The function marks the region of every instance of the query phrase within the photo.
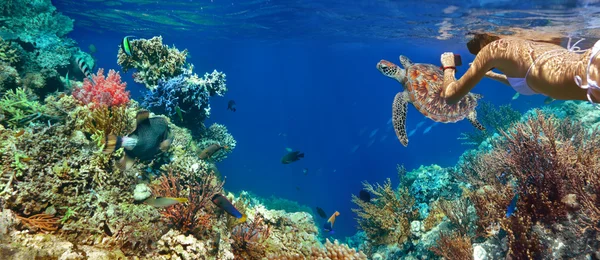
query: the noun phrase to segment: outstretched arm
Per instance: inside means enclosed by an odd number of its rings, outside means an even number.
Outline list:
[[[456,80],[455,75],[454,53],[448,52],[442,54],[441,59],[442,65],[444,68],[444,92],[442,92],[442,96],[446,98],[447,103],[454,104],[461,100],[464,96],[468,94],[473,87],[481,80],[492,67],[493,60],[493,53],[488,46],[485,46],[476,57],[470,68],[467,71],[459,80]]]

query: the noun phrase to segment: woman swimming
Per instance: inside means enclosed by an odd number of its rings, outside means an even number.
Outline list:
[[[518,92],[525,95],[542,94],[558,100],[588,100],[593,103],[600,103],[600,89],[599,85],[600,75],[600,39],[591,49],[583,51],[576,47],[578,42],[571,46],[567,49],[551,43],[530,41],[516,38],[496,38],[492,41],[486,42],[480,42],[480,49],[469,69],[458,81],[455,77],[455,64],[453,52],[448,52],[441,55],[441,60],[444,73],[444,79],[442,96],[451,104],[458,102],[485,76],[505,83],[511,86]],[[505,74],[503,75],[489,71],[495,68]]]

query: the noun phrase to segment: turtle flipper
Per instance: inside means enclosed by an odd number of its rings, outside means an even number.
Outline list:
[[[400,62],[405,69],[407,69],[409,67],[413,65],[413,62],[407,57],[403,55],[400,55],[399,58]]]
[[[408,104],[408,99],[405,92],[400,92],[396,94],[393,102],[392,119],[393,124],[395,132],[400,142],[406,147],[408,143],[408,137],[406,131],[406,119]]]
[[[478,122],[477,118],[477,114],[475,110],[473,110],[467,117],[467,118],[471,123],[474,127],[482,131],[484,131],[486,130],[484,126],[479,122]]]

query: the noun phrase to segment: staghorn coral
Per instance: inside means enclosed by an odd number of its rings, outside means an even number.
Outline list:
[[[398,243],[403,244],[410,235],[410,221],[417,216],[413,208],[415,202],[414,198],[410,196],[406,188],[402,188],[398,189],[397,193],[392,189],[389,177],[383,186],[376,184],[375,186],[363,181],[364,188],[377,197],[370,202],[364,202],[354,195],[352,195],[352,201],[360,207],[359,209],[352,209],[358,216],[357,220],[360,228],[365,231],[367,235],[374,245]]]
[[[102,106],[92,110],[86,109],[78,110],[84,119],[84,124],[81,130],[92,135],[91,137],[96,143],[99,146],[103,145],[104,140],[107,135],[111,135],[122,136],[132,131],[134,127],[134,120],[130,116],[134,109],[124,106],[110,107],[106,106]]]
[[[47,118],[48,116],[44,114],[44,106],[34,99],[33,95],[21,88],[7,91],[0,101],[0,111],[6,118],[7,124],[13,127],[23,126],[34,121]]]
[[[84,79],[83,86],[73,90],[72,95],[79,101],[85,105],[92,103],[92,108],[97,108],[103,106],[109,106],[109,107],[125,105],[129,102],[129,91],[125,90],[127,84],[125,82],[121,82],[120,74],[111,69],[106,77],[103,74],[104,71],[101,67],[96,74],[92,77],[94,82],[93,84],[88,78]]]
[[[2,62],[12,66],[12,65],[16,65],[20,60],[20,58],[19,54],[16,49],[12,47],[10,43],[5,41],[0,36],[0,62]]]
[[[439,256],[444,257],[444,259],[457,259],[464,260],[473,259],[473,249],[470,237],[456,233],[449,234],[441,233],[436,245],[429,249]]]
[[[138,39],[130,41],[132,52],[132,56],[127,55],[119,48],[117,64],[121,65],[123,71],[126,72],[134,67],[137,71],[134,78],[136,82],[145,84],[148,89],[154,89],[161,79],[167,79],[178,76],[184,72],[184,67],[188,50],[180,51],[174,47],[169,47],[162,44],[162,36],[156,36],[150,39]]]
[[[156,113],[166,114],[171,120],[182,126],[192,129],[192,133],[197,136],[201,135],[206,130],[203,121],[210,117],[210,108],[209,97],[216,95],[222,96],[226,92],[225,77],[224,73],[215,71],[210,74],[206,73],[204,78],[199,78],[190,71],[186,72],[176,77],[165,80],[159,80],[157,87],[147,92],[142,103],[143,106]]]

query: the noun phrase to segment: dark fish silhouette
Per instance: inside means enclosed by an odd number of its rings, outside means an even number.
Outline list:
[[[288,164],[299,160],[302,158],[304,158],[304,153],[302,153],[299,151],[295,151],[287,154],[282,158],[281,162],[284,164]]]
[[[370,193],[363,189],[363,190],[360,191],[359,196],[360,199],[365,202],[370,202],[371,197]]]
[[[327,218],[326,214],[322,208],[318,207],[316,207],[318,215],[323,218]]]
[[[228,110],[230,110],[234,112],[236,112],[236,102],[234,100],[230,100],[228,103]]]
[[[243,214],[237,210],[233,204],[224,196],[220,194],[215,194],[217,195],[214,195],[212,199],[211,199],[214,204],[232,216],[238,219],[240,223],[241,223],[245,222],[247,218],[246,214]]]
[[[133,158],[138,158],[145,161],[153,159],[157,154],[167,151],[171,144],[173,139],[166,119],[162,117],[157,117],[149,118],[149,111],[145,110],[140,110],[136,116],[136,129],[128,135],[120,137],[113,135],[106,136],[105,147],[103,151],[107,155],[123,146],[125,154],[119,163],[120,169],[129,169],[133,164]]]
[[[204,160],[209,159],[216,153],[222,149],[228,149],[228,147],[226,146],[222,146],[219,144],[216,143],[211,145],[206,148],[199,154],[199,158]]]

